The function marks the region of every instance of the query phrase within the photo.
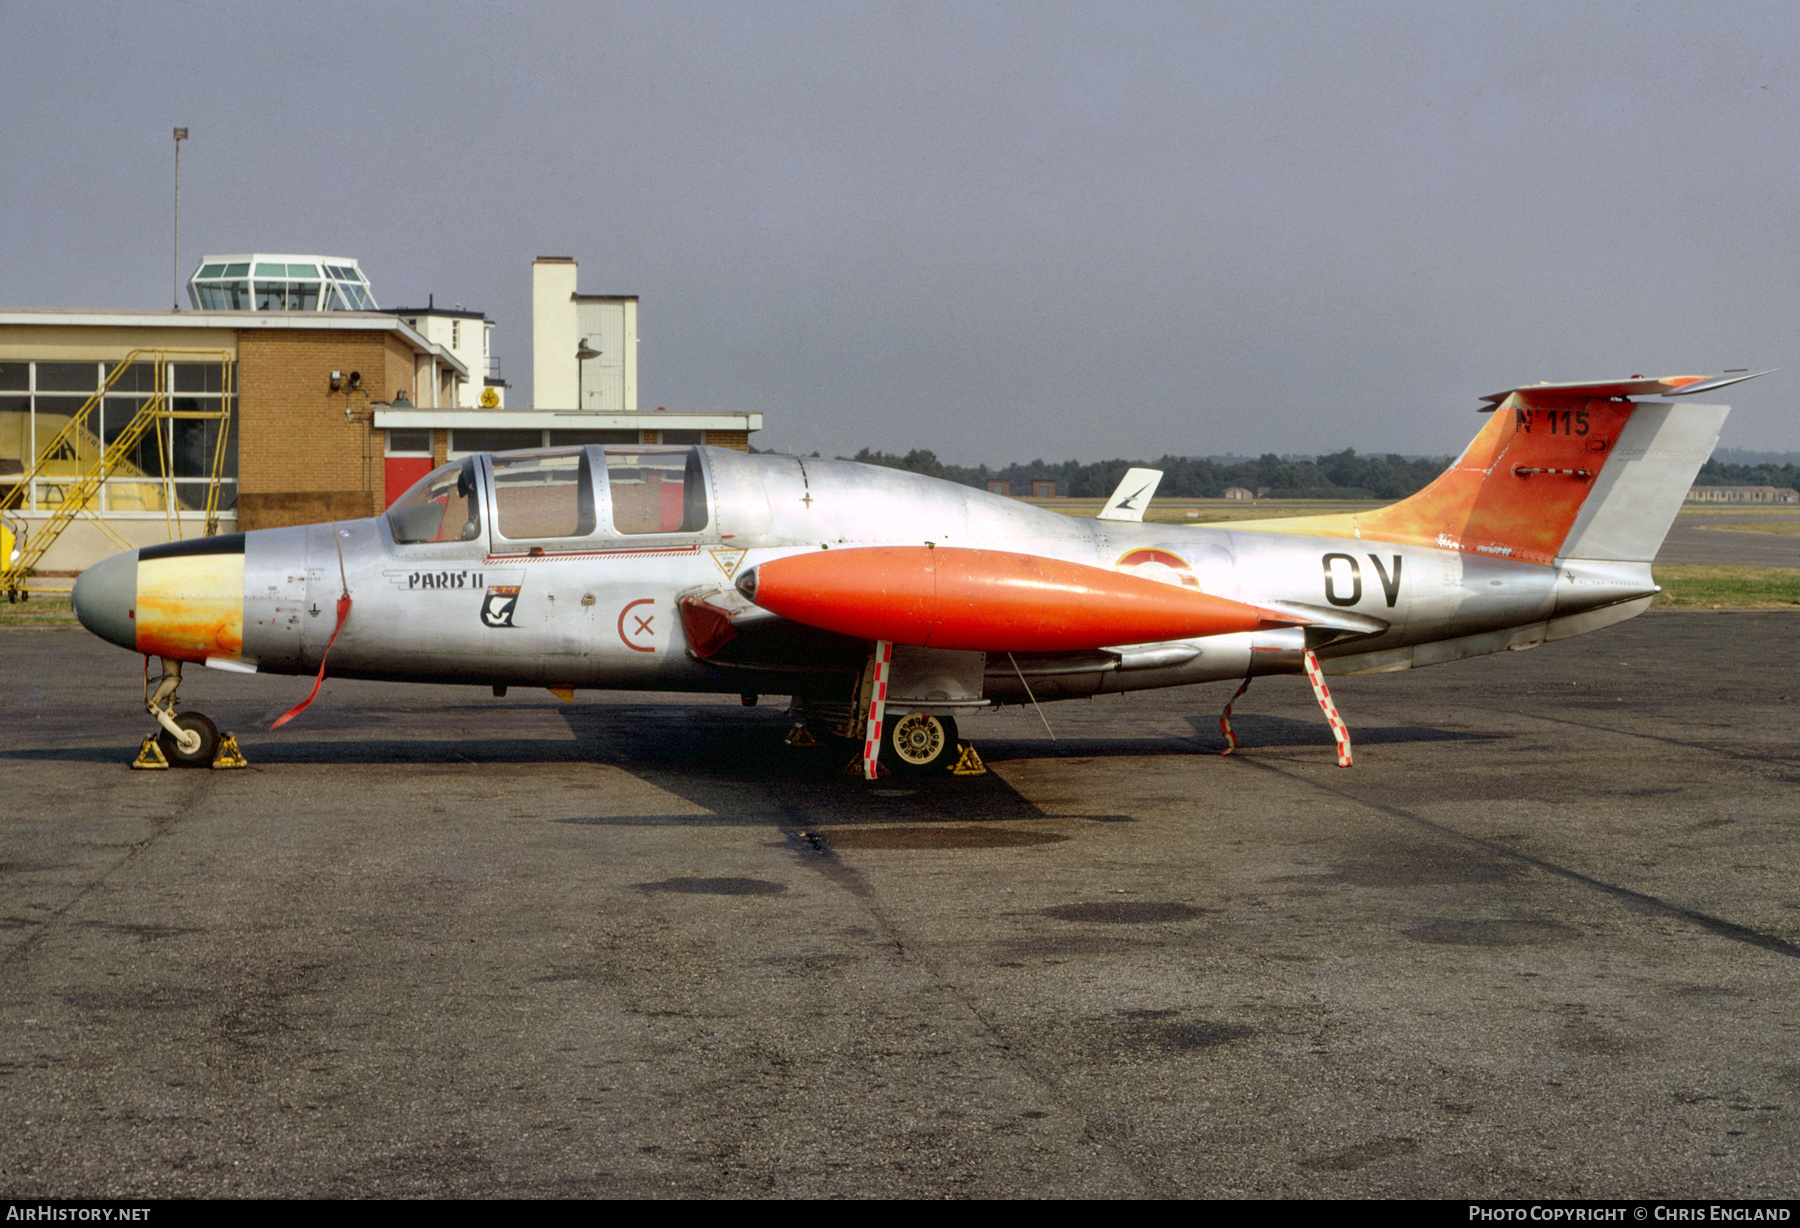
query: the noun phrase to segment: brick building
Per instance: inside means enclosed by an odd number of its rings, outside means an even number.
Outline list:
[[[33,532],[63,506],[78,470],[92,467],[150,393],[162,387],[175,410],[231,410],[221,494],[220,533],[367,516],[381,511],[436,464],[472,452],[568,444],[707,444],[746,450],[760,413],[639,411],[636,404],[636,296],[576,295],[573,260],[539,261],[534,349],[553,399],[539,398],[539,408],[482,407],[483,393],[504,385],[469,345],[456,346],[458,328],[482,326],[478,354],[487,356],[486,317],[464,311],[344,309],[343,303],[375,306],[356,262],[334,257],[252,254],[206,257],[190,281],[190,298],[204,309],[187,311],[0,310],[0,495],[16,494],[4,515],[13,531]],[[217,421],[168,421],[137,444],[37,565],[42,571],[77,571],[114,552],[201,533],[217,428]],[[100,409],[55,458],[45,456],[62,430],[104,388]],[[33,483],[20,480],[42,457],[47,463]]]
[[[60,506],[73,476],[116,436],[151,388],[165,386],[175,409],[233,408],[221,498],[223,532],[373,514],[387,504],[382,441],[373,422],[374,406],[398,400],[433,405],[451,400],[469,374],[464,366],[394,316],[374,312],[290,313],[275,311],[88,311],[0,309],[0,493],[13,489],[70,420],[133,354],[79,439],[65,445],[66,459],[20,493],[5,516],[28,533]],[[137,445],[39,564],[43,570],[79,570],[111,552],[200,533],[212,445],[175,420]]]

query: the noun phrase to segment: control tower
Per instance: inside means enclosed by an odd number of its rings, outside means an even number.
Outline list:
[[[355,259],[328,256],[262,253],[245,254],[205,256],[187,286],[192,307],[203,310],[302,311],[308,312],[380,310]]]

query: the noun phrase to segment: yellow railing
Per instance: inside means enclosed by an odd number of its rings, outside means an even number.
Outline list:
[[[76,516],[86,512],[103,485],[151,429],[167,419],[214,420],[219,422],[205,504],[205,536],[217,533],[220,492],[234,397],[233,354],[222,350],[137,349],[113,367],[103,384],[40,450],[15,487],[0,498],[0,513],[19,507],[53,464],[73,459],[83,468],[72,479],[57,474],[62,498],[48,519],[33,526],[25,541],[17,543],[12,558],[0,558],[0,589],[13,601],[24,590],[31,571]],[[210,359],[220,363],[221,391],[217,410],[175,409],[170,407],[169,362],[175,356]],[[141,395],[145,397],[129,422],[102,449],[99,445],[105,431],[95,419],[107,395]],[[153,480],[163,485],[169,540],[180,535],[172,477],[166,454],[166,431],[155,432],[162,476]],[[125,372],[146,361],[153,372],[152,389],[115,389]]]

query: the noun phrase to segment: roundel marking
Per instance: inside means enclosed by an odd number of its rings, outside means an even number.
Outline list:
[[[1120,556],[1113,565],[1115,570],[1127,571],[1167,583],[1176,583],[1197,591],[1202,591],[1198,578],[1193,573],[1190,563],[1180,555],[1165,549],[1145,547],[1130,550]]]
[[[632,601],[620,611],[618,622],[618,632],[621,640],[627,648],[640,652],[651,653],[656,651],[654,620],[654,599],[646,598]],[[647,614],[634,613],[640,606],[652,606],[652,612]]]

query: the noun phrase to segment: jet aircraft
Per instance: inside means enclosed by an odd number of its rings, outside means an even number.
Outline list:
[[[376,518],[178,541],[117,555],[83,572],[73,592],[78,618],[100,637],[163,663],[145,704],[160,726],[142,755],[205,767],[222,753],[212,721],[176,707],[183,662],[233,671],[511,687],[639,689],[790,697],[796,720],[862,741],[861,772],[946,768],[959,754],[957,719],[992,706],[1307,672],[1349,764],[1350,746],[1322,676],[1399,670],[1539,644],[1598,629],[1642,613],[1658,590],[1649,567],[1695,475],[1714,447],[1728,407],[1675,399],[1754,377],[1728,374],[1520,386],[1483,398],[1490,417],[1461,457],[1419,494],[1372,512],[1194,526],[1141,522],[1158,473],[1133,469],[1097,520],[1074,519],[998,495],[910,473],[840,461],[699,447],[584,446],[464,456],[434,470]]]

